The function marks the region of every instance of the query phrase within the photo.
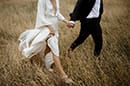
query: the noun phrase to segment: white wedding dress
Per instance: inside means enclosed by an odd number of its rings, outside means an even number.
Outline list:
[[[45,50],[46,46],[47,45],[48,45],[52,52],[50,52],[49,53],[45,55],[45,65],[47,66],[51,66],[52,62],[53,64],[52,51],[55,55],[59,57],[59,53],[58,38],[59,34],[58,33],[58,20],[64,20],[64,17],[60,14],[59,7],[59,0],[56,0],[56,6],[57,8],[56,13],[55,13],[52,5],[50,1],[51,0],[38,0],[37,11],[37,15],[35,28],[33,29],[29,29],[20,34],[20,37],[18,38],[19,42],[19,49],[25,57],[26,58],[30,58],[35,55],[39,53],[44,50]],[[49,36],[50,31],[47,26],[48,25],[52,25],[54,27],[55,31],[56,32],[54,36]]]

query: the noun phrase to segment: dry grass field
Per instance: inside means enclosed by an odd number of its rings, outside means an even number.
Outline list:
[[[21,32],[22,32],[29,28],[33,28],[35,24],[36,12],[37,0],[0,0],[0,86],[130,86],[130,0],[104,0],[104,12],[101,23],[103,32],[103,37],[104,41],[103,44],[103,49],[99,59],[94,59],[93,54],[92,56],[94,45],[93,41],[91,36],[68,57],[67,55],[67,50],[72,42],[77,36],[79,32],[79,21],[76,26],[73,30],[67,28],[61,21],[59,25],[60,39],[59,37],[61,55],[60,58],[65,71],[75,82],[75,84],[66,84],[61,81],[56,70],[52,73],[48,73],[43,66],[41,68],[41,62],[40,57],[36,56],[32,58],[33,64],[29,61],[22,61],[21,58],[23,57],[18,50],[18,38]],[[61,8],[61,13],[68,19],[70,19],[68,15],[72,10],[76,0],[60,0]]]

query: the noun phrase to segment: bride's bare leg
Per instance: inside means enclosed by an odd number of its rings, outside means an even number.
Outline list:
[[[59,57],[57,57],[52,51],[53,57],[53,59],[56,67],[60,74],[62,79],[67,83],[72,83],[73,81],[69,78],[68,77],[66,73],[64,71],[60,61]],[[51,49],[47,46],[45,51],[45,55],[51,51]],[[49,69],[49,71],[50,71],[50,70]]]
[[[68,78],[67,74],[65,73],[59,59],[54,53],[53,55],[54,62],[56,66],[56,67],[60,73],[61,74],[61,78],[66,82],[64,83],[73,83],[72,79]]]
[[[45,55],[51,51],[49,47],[46,45],[45,54],[44,52]]]
[[[66,76],[66,73],[64,71],[59,59],[56,55],[53,54],[53,59],[56,66],[56,67],[60,73],[62,78],[63,75],[64,76]]]
[[[66,75],[61,65],[59,58],[54,54],[53,55],[53,59],[57,69],[58,69],[59,73],[60,71],[61,76]],[[47,46],[46,45],[45,54],[45,55],[51,51],[49,47]]]

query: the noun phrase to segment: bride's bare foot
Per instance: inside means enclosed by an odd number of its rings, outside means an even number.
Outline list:
[[[62,79],[65,83],[69,84],[70,83],[74,83],[74,82],[70,77],[69,79],[67,75],[63,75],[65,76],[62,76]]]

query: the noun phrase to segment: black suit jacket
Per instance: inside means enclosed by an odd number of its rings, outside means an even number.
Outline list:
[[[73,11],[70,15],[71,18],[69,19],[72,21],[81,20],[87,17],[91,11],[96,1],[97,0],[78,0]],[[103,1],[101,0],[100,9],[100,17],[103,12]]]

